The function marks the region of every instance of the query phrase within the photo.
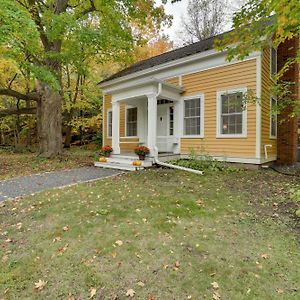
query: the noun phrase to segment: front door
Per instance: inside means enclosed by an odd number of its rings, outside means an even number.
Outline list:
[[[157,147],[159,152],[171,152],[172,150],[172,143],[173,127],[172,129],[173,123],[173,107],[172,105],[168,103],[169,104],[161,104],[157,106]]]

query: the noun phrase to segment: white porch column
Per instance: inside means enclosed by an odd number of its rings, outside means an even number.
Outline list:
[[[119,144],[120,136],[120,102],[117,101],[112,103],[112,143],[113,153],[116,154],[120,154],[120,148]]]
[[[149,94],[151,95],[147,95],[148,101],[148,126],[147,145],[150,150],[150,155],[156,158],[158,157],[158,152],[156,144],[157,134],[157,99],[155,94]]]

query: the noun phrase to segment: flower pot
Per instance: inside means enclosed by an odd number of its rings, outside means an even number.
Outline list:
[[[145,155],[139,155],[139,160],[140,160],[144,161],[145,159]]]
[[[110,152],[106,152],[104,153],[105,157],[110,157]]]

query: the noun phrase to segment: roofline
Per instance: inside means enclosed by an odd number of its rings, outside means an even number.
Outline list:
[[[187,63],[192,62],[196,60],[203,59],[207,57],[226,53],[226,51],[216,51],[215,49],[212,49],[205,51],[188,56],[170,61],[165,63],[153,66],[144,70],[139,71],[120,77],[107,81],[98,84],[100,88],[104,88],[121,82],[152,73],[158,71],[177,66]]]
[[[179,93],[183,91],[183,88],[179,86],[175,85],[153,77],[149,79],[147,78],[144,79],[139,82],[134,82],[133,84],[122,87],[117,87],[109,89],[109,93],[113,93],[118,92],[135,87],[143,86],[147,84],[162,84],[162,85],[177,91]]]

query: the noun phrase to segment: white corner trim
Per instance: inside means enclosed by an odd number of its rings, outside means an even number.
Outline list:
[[[261,158],[261,150],[262,130],[262,106],[261,108],[262,102],[262,54],[256,58],[256,99],[257,97],[256,106],[256,158],[259,159]]]
[[[243,118],[242,123],[242,134],[222,134],[221,131],[221,96],[225,94],[229,94],[233,93],[242,92],[244,95],[247,91],[247,87],[240,87],[242,88],[229,89],[221,91],[217,91],[216,96],[216,118],[217,122],[216,127],[216,138],[247,138],[247,111],[248,113],[247,107],[247,103],[245,108],[242,113]]]
[[[196,94],[183,97],[182,96],[183,102],[183,113],[182,117],[183,123],[183,137],[186,138],[204,138],[205,126],[205,119],[204,121],[205,115],[205,97],[204,93],[198,93]],[[200,135],[186,135],[185,132],[185,121],[184,123],[185,115],[185,101],[187,100],[198,99],[196,98],[200,98]]]

